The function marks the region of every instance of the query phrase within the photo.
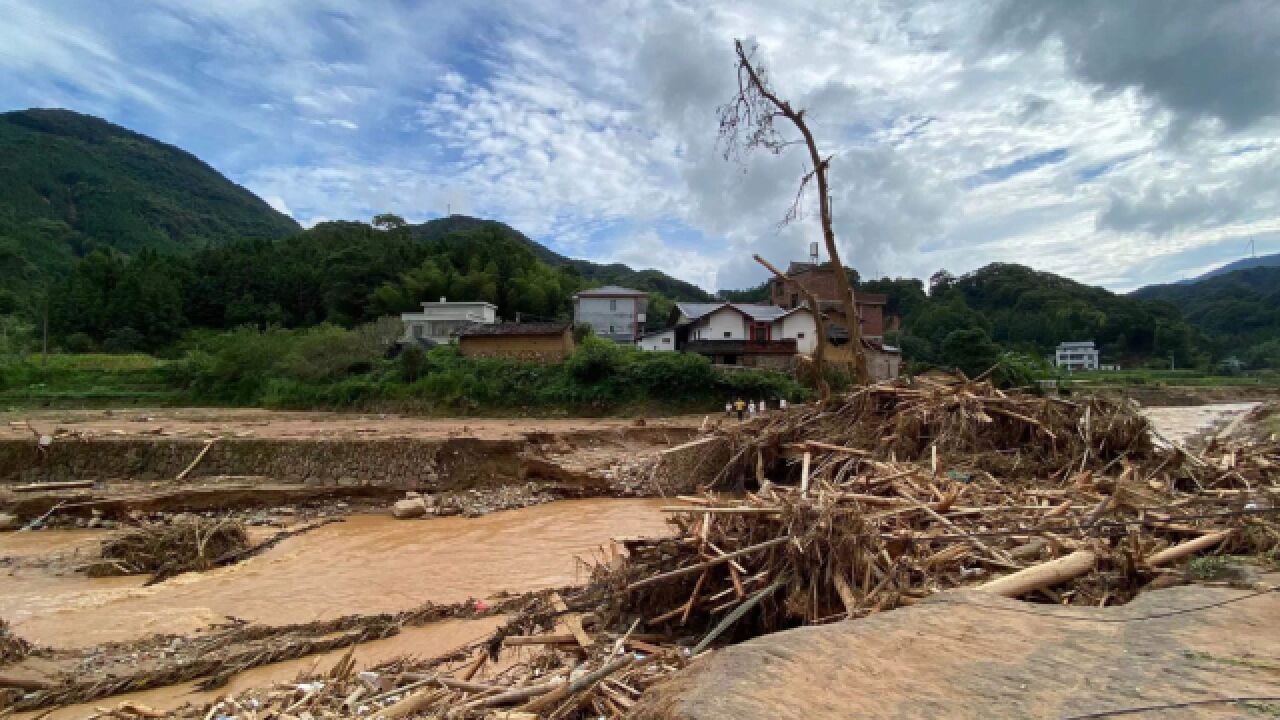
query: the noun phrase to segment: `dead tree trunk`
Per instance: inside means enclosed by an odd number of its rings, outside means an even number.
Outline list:
[[[824,403],[830,398],[831,390],[825,374],[825,347],[827,343],[826,325],[818,302],[811,292],[798,282],[786,276],[758,254],[753,256],[755,260],[771,272],[785,284],[789,285],[804,297],[811,311],[814,315],[817,340],[813,356],[814,366],[816,378],[815,382],[819,395],[819,400]]]
[[[813,135],[804,118],[805,111],[795,109],[772,90],[763,66],[754,63],[740,40],[735,40],[735,50],[738,60],[739,92],[731,102],[720,108],[720,134],[726,145],[726,156],[735,151],[742,140],[738,133],[745,133],[745,148],[763,147],[777,154],[787,145],[772,124],[775,118],[783,117],[801,133],[814,169],[802,178],[796,200],[783,223],[795,218],[805,188],[810,180],[817,180],[821,223],[824,241],[837,277],[837,290],[842,308],[843,319],[853,348],[853,373],[856,381],[865,384],[870,381],[862,340],[859,315],[853,289],[848,281],[834,235],[828,173],[831,158],[820,153]]]

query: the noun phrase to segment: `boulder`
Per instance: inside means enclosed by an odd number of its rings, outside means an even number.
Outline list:
[[[393,516],[400,519],[409,519],[421,517],[427,514],[427,507],[421,498],[408,498],[397,501],[393,506],[392,511]]]

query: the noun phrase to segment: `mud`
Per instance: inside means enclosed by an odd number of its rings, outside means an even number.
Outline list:
[[[639,720],[734,720],[836,717],[883,718],[1062,718],[1176,702],[1218,698],[1280,695],[1280,626],[1280,593],[1257,594],[1235,589],[1188,586],[1150,592],[1121,607],[1091,610],[1027,604],[973,592],[944,594],[917,605],[850,622],[802,628],[762,637],[704,656],[671,681],[645,696],[633,714]],[[1143,717],[1247,717],[1248,707],[1224,703],[1183,710],[1156,710]]]
[[[69,648],[136,639],[155,633],[188,634],[231,617],[252,622],[275,625],[311,622],[345,615],[396,611],[426,602],[446,603],[486,597],[503,590],[522,591],[571,584],[581,579],[574,558],[592,552],[615,536],[658,534],[668,530],[657,500],[594,500],[560,502],[470,519],[457,517],[404,522],[385,515],[357,515],[291,539],[239,565],[183,576],[146,588],[141,577],[89,578],[74,574],[57,575],[42,568],[10,567],[0,590],[0,616],[8,619],[17,634],[39,645]],[[63,540],[61,530],[23,536],[16,551],[29,558],[39,552],[35,538],[49,538],[48,552],[83,552],[85,532]],[[8,555],[12,534],[0,536],[0,556]]]

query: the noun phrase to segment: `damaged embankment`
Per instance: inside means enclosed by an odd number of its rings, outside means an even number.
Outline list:
[[[531,433],[515,438],[462,437],[365,439],[223,438],[212,440],[181,438],[59,438],[45,446],[29,438],[0,440],[0,509],[25,520],[38,517],[57,505],[61,516],[120,515],[128,511],[208,510],[273,505],[338,498],[388,498],[409,490],[430,493],[493,489],[531,483],[564,497],[641,494],[636,482],[608,469],[629,455],[687,440],[694,430],[680,427],[632,428],[555,434]],[[38,486],[71,481],[124,482],[134,486],[125,492],[105,490],[100,486],[70,490]]]

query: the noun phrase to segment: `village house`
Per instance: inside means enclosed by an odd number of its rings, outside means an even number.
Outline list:
[[[642,349],[660,351],[670,349],[706,355],[716,364],[779,369],[789,369],[796,354],[812,352],[816,342],[816,326],[811,312],[806,308],[786,309],[775,306],[738,303],[677,303],[672,314],[672,329],[653,336],[654,341],[641,342]],[[662,342],[665,333],[671,342]]]
[[[464,327],[474,324],[494,324],[497,320],[497,306],[486,302],[449,302],[444,296],[437,302],[421,302],[422,311],[414,313],[402,313],[401,318],[404,328],[404,334],[398,342],[405,343],[415,342],[425,345],[432,345],[452,342],[454,333]]]
[[[558,362],[569,356],[575,348],[570,323],[519,323],[504,322],[488,324],[472,324],[455,332],[461,354],[467,357],[495,357],[540,362]]]
[[[838,289],[836,271],[834,267],[813,262],[791,262],[785,277],[814,295],[824,315],[830,310],[843,311],[843,304]],[[888,298],[883,294],[857,292],[855,296],[857,312],[860,318],[860,328],[862,337],[875,340],[882,338],[885,331],[884,309]],[[805,296],[789,283],[775,277],[769,281],[768,287],[771,304],[790,309],[804,306]],[[834,342],[849,338],[847,328],[832,328],[829,335]]]
[[[1099,370],[1099,353],[1093,341],[1076,341],[1074,342],[1062,342],[1057,346],[1055,354],[1055,365],[1071,372],[1079,370]]]
[[[589,326],[596,336],[629,345],[635,344],[642,334],[646,318],[648,299],[647,293],[619,286],[604,286],[599,288],[581,291],[573,296],[575,324]]]

